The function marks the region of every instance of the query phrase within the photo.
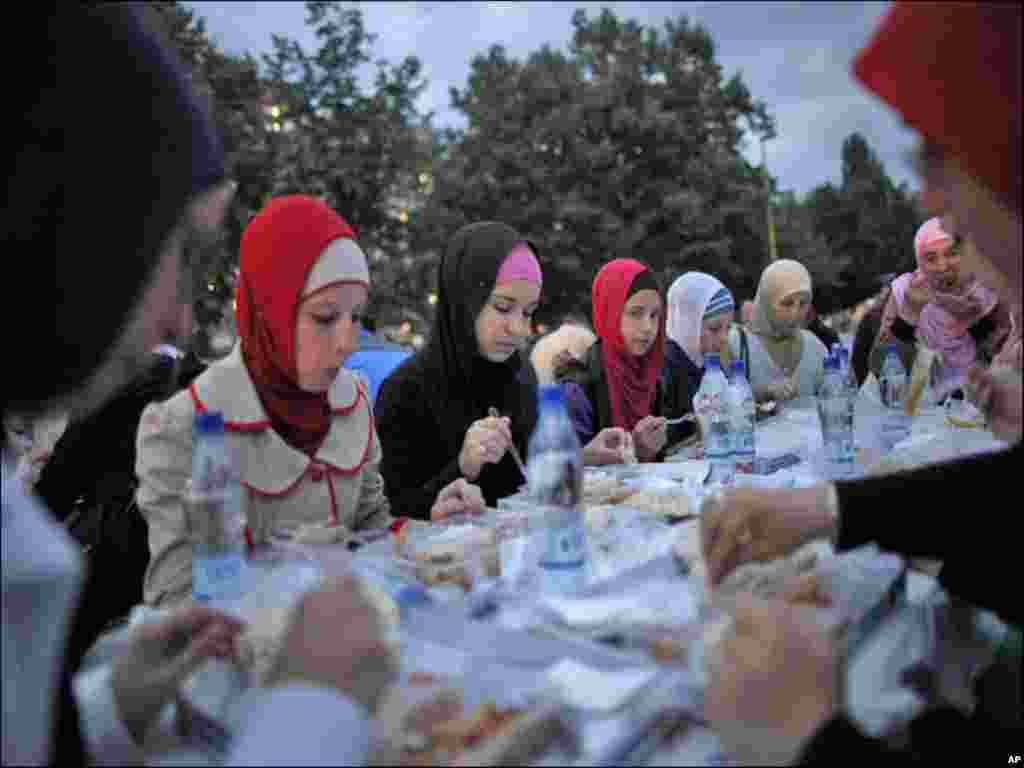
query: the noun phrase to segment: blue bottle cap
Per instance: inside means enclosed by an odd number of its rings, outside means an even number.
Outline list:
[[[565,394],[561,385],[544,385],[540,387],[540,399],[542,405],[557,406],[562,406],[565,402]]]
[[[204,410],[195,414],[194,421],[194,430],[196,433],[209,434],[218,434],[224,432],[224,422],[223,413],[219,411]]]
[[[720,355],[717,353],[706,353],[704,358],[705,368],[721,368],[721,364]]]
[[[745,366],[743,360],[737,360],[733,362],[732,368],[733,372],[738,374],[745,375]]]

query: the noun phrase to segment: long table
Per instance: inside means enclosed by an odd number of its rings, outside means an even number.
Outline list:
[[[514,590],[504,589],[504,599],[479,602],[477,593],[468,597],[450,589],[434,589],[414,608],[403,608],[399,640],[404,668],[445,671],[463,684],[469,706],[485,697],[509,705],[523,703],[539,692],[552,692],[550,670],[566,659],[603,674],[654,669],[654,663],[644,648],[614,644],[585,635],[542,626],[510,624],[508,606],[516,607]],[[970,682],[990,663],[1006,629],[992,614],[967,608],[970,621],[950,621],[953,612],[963,616],[964,607],[944,594],[931,576],[910,571],[888,595],[885,610],[873,612],[847,669],[848,708],[866,732],[876,734],[907,720],[925,704],[921,693],[906,686],[903,674],[911,665],[936,672],[936,689],[962,706],[969,706]],[[576,764],[722,765],[729,762],[712,730],[700,720],[703,679],[694,665],[671,669],[660,668],[654,682],[627,704],[610,713],[573,711],[573,720],[580,731],[582,752],[574,758]],[[807,485],[820,479],[822,467],[812,458],[820,454],[820,430],[813,404],[796,404],[758,427],[758,453],[766,457],[792,451],[802,458],[801,463],[768,481],[781,486]],[[701,588],[680,572],[666,548],[652,547],[650,557],[620,570],[606,570],[586,587],[590,595],[616,596],[649,584],[678,583],[679,601],[694,599]],[[952,427],[940,409],[929,409],[914,421],[911,439],[932,460],[999,448],[999,443],[980,431]],[[395,596],[408,595],[409,578],[394,566],[390,540],[382,539],[363,546],[350,557],[341,550],[321,560],[327,570],[351,568]],[[661,708],[670,705],[689,715],[680,736],[647,750],[639,736]],[[207,672],[191,680],[190,692],[201,700],[204,687],[223,685],[224,674]],[[869,444],[876,414],[862,408],[858,413],[858,443]],[[666,474],[653,465],[638,465],[630,473]],[[552,754],[544,762],[564,765],[570,761],[567,754]],[[690,521],[659,534],[671,537],[698,522]],[[303,585],[291,584],[283,588],[297,592]]]

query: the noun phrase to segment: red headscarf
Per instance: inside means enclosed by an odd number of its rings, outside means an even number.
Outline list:
[[[242,353],[246,366],[273,427],[289,444],[309,455],[315,454],[330,429],[331,411],[327,393],[309,393],[299,387],[295,351],[295,334],[297,311],[308,275],[329,243],[338,238],[355,238],[354,230],[334,211],[318,199],[301,194],[274,198],[250,221],[241,239],[236,319]]]
[[[655,395],[658,376],[664,360],[665,316],[663,311],[655,345],[640,359],[626,351],[621,329],[622,314],[634,280],[641,273],[649,269],[634,259],[615,259],[604,266],[596,276],[592,289],[592,312],[594,328],[601,340],[601,351],[613,420],[615,425],[631,431],[641,419],[650,414]]]

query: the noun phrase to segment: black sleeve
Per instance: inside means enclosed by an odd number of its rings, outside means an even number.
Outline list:
[[[969,718],[949,706],[939,706],[920,715],[910,722],[905,733],[905,746],[900,749],[865,735],[847,717],[837,717],[822,727],[805,747],[798,762],[834,765],[871,765],[877,762],[890,763],[939,765],[950,762],[950,756],[971,754],[970,764],[1006,764],[1008,755],[1021,753],[1021,732],[999,726],[986,719],[977,717]]]
[[[973,325],[969,327],[968,331],[978,345],[996,330],[996,323],[993,317],[995,313],[991,312]]]
[[[916,340],[916,328],[898,315],[894,320],[891,329],[892,335],[897,339],[904,342],[913,344]]]
[[[382,449],[380,469],[393,516],[429,520],[431,508],[440,490],[461,476],[457,457],[439,456],[439,441],[435,431],[434,420],[425,407],[426,398],[419,392],[419,383],[400,368],[398,374],[390,376],[381,384],[374,410],[376,426]]]
[[[1021,448],[1019,444],[1008,450],[941,463],[908,471],[836,484],[841,520],[838,545],[845,550],[875,541],[879,547],[906,557],[925,557],[944,561],[939,580],[948,591],[976,605],[995,611],[1005,620],[1018,626],[1024,625],[1024,601],[1003,574],[1007,564],[1020,559],[1015,516],[1010,511],[1011,492],[1006,486],[1020,469]]]
[[[881,322],[881,310],[871,310],[861,319],[856,332],[850,359],[850,363],[856,377],[858,386],[862,385],[870,369],[870,355],[878,334]]]
[[[800,764],[811,764],[818,763],[836,765],[846,764],[869,765],[878,760],[894,761],[898,759],[905,762],[909,756],[905,753],[899,753],[889,749],[884,743],[864,735],[851,721],[844,717],[837,717],[822,727],[805,747],[798,762]]]

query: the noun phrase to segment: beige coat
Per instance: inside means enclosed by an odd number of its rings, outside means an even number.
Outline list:
[[[164,605],[189,598],[191,587],[191,548],[186,535],[183,492],[192,467],[192,428],[197,401],[206,409],[224,412],[227,449],[247,491],[246,515],[252,537],[257,544],[268,542],[272,529],[327,521],[336,515],[337,523],[351,530],[386,526],[392,521],[378,468],[382,451],[373,423],[371,407],[365,384],[350,371],[342,370],[328,396],[336,413],[330,430],[314,459],[288,445],[271,427],[237,346],[227,358],[212,365],[192,385],[166,402],[148,405],[141,419],[137,443],[138,505],[149,525],[150,562],[145,578],[144,595],[147,605]]]

